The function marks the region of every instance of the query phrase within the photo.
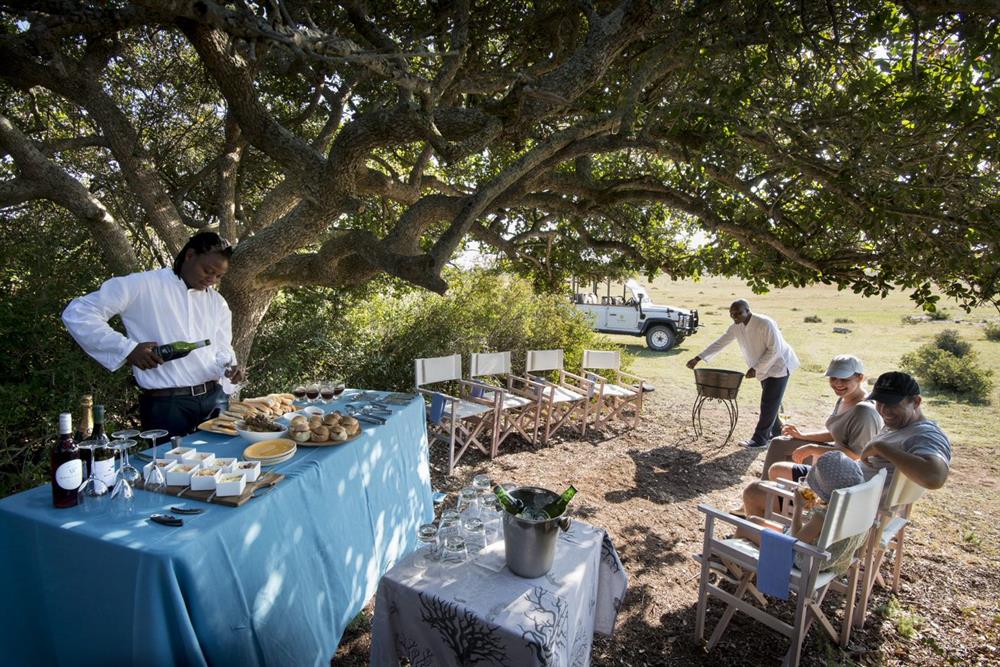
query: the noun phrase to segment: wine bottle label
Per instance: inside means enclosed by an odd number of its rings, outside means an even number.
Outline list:
[[[56,482],[60,488],[67,490],[75,490],[79,488],[83,481],[83,467],[80,459],[73,459],[63,463],[56,469],[55,478]]]
[[[112,487],[115,481],[115,474],[114,457],[104,460],[95,460],[93,466],[93,472],[95,477],[105,483],[107,486]]]

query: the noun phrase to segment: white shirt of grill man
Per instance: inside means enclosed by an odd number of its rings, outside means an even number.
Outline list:
[[[62,320],[77,343],[93,358],[111,371],[119,369],[137,344],[152,340],[161,345],[177,341],[193,342],[209,338],[211,345],[196,350],[185,357],[164,363],[150,370],[132,369],[139,386],[145,389],[158,389],[193,386],[222,378],[224,367],[215,357],[225,357],[228,364],[236,364],[236,357],[232,347],[231,312],[224,298],[214,289],[190,289],[170,267],[113,278],[105,282],[98,291],[76,298],[63,311]],[[123,335],[111,327],[107,322],[116,315],[121,315],[127,334]]]
[[[733,323],[727,331],[697,356],[706,361],[715,356],[733,340],[737,340],[748,367],[756,370],[756,379],[761,380],[774,377],[783,377],[798,368],[800,363],[793,349],[785,342],[777,325],[770,317],[753,313],[748,323]]]

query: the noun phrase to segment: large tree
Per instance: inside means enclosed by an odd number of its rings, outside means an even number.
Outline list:
[[[234,312],[235,344],[242,356],[249,354],[256,328],[278,290],[303,285],[355,287],[384,274],[439,293],[446,289],[442,269],[467,242],[553,287],[572,273],[591,276],[663,271],[679,277],[709,271],[742,276],[761,286],[829,282],[871,295],[904,286],[922,303],[933,303],[935,287],[966,304],[996,302],[998,292],[997,29],[992,3],[759,0],[259,0],[2,0],[0,4],[0,204],[10,216],[35,215],[37,199],[65,208],[93,234],[113,272],[166,263],[194,229],[215,228],[238,245],[222,289]]]

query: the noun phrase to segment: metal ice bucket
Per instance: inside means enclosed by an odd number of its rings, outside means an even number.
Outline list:
[[[513,573],[526,578],[535,578],[546,574],[552,567],[559,530],[569,530],[569,518],[562,516],[542,521],[532,521],[519,518],[507,512],[503,512],[504,537],[507,566]],[[541,508],[558,498],[559,494],[537,487],[519,487],[508,491],[512,496],[525,503],[526,507]]]

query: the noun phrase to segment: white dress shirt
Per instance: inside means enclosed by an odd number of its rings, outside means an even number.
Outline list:
[[[760,380],[775,377],[783,377],[799,367],[799,361],[794,351],[784,340],[778,327],[772,319],[764,315],[752,314],[748,323],[733,323],[727,331],[697,356],[706,361],[716,355],[735,338],[738,342],[748,367],[756,370],[756,377]]]
[[[157,389],[193,386],[221,378],[224,371],[224,361],[231,364],[237,363],[232,345],[231,312],[224,298],[213,289],[198,290],[188,288],[185,282],[169,267],[110,279],[97,291],[75,299],[63,311],[62,320],[77,343],[92,357],[111,371],[118,370],[125,362],[127,357],[139,343],[153,341],[160,345],[180,341],[193,342],[209,338],[211,345],[196,350],[185,357],[167,362],[151,370],[132,369],[138,383],[143,389]],[[107,324],[114,315],[121,315],[127,334],[123,335]]]

